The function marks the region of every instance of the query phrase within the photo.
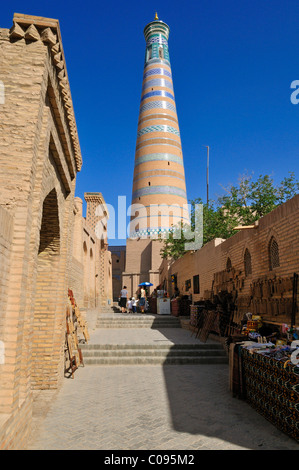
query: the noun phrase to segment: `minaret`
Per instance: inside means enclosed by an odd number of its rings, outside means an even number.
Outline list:
[[[153,285],[150,291],[159,284],[159,270],[161,263],[161,243],[156,239],[160,235],[164,235],[181,222],[189,224],[184,168],[181,141],[173,85],[168,46],[169,26],[158,18],[157,13],[155,19],[144,28],[144,35],[146,43],[145,59],[137,136],[132,197],[131,220],[126,246],[126,270],[122,274],[122,284],[127,286],[130,295],[137,295],[139,282],[150,281]]]
[[[176,225],[181,221],[188,223],[187,200],[182,148],[174,92],[168,47],[169,25],[159,20],[156,12],[155,20],[149,23],[144,29],[144,35],[146,43],[145,59],[136,146],[132,199],[132,205],[141,204],[145,209],[132,211],[130,238],[148,237],[155,238],[160,234],[169,231],[172,225]]]

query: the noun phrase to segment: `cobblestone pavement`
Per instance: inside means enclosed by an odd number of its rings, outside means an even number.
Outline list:
[[[38,393],[35,400],[34,425],[28,450],[162,450],[298,450],[298,444],[262,417],[245,402],[232,397],[228,387],[228,365],[222,365],[131,365],[129,366],[86,366],[76,370],[74,379],[65,379],[63,386],[58,392],[46,391]],[[179,329],[168,331],[169,338],[154,330],[138,331],[138,342],[159,341],[179,341],[187,331]],[[111,342],[116,341],[124,342],[126,338],[134,336],[134,332],[122,330],[104,331],[96,330],[90,340],[97,341],[102,337]]]

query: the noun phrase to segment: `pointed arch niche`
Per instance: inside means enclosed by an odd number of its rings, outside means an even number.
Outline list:
[[[269,270],[272,271],[276,268],[280,266],[279,246],[277,241],[274,235],[272,235],[268,244],[268,248],[269,266]]]
[[[247,277],[252,275],[252,264],[251,255],[249,250],[246,246],[246,248],[244,252],[244,268],[245,276]]]

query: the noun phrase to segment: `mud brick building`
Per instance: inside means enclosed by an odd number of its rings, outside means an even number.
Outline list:
[[[107,222],[109,215],[102,193],[89,192],[84,195],[87,206],[86,209],[86,217],[83,217],[83,200],[75,196],[74,203],[73,246],[71,268],[69,280],[69,285],[75,297],[77,304],[82,312],[88,309],[104,309],[110,303],[112,303],[112,264],[111,253],[108,249],[107,228]],[[96,216],[99,205],[101,207],[100,214]]]
[[[106,244],[95,240],[94,231],[82,216],[82,204],[74,199],[76,179],[82,165],[82,160],[59,24],[58,20],[18,14],[14,14],[12,29],[0,29],[0,71],[1,75],[0,132],[0,313],[0,449],[24,449],[29,434],[32,414],[33,390],[57,389],[62,381],[64,369],[65,316],[68,297],[68,288],[73,288],[81,307],[89,307],[105,301],[109,295],[102,285],[109,268],[109,257]],[[84,257],[84,242],[88,251],[88,264]],[[84,277],[92,272],[93,280],[84,281]]]
[[[260,219],[250,228],[244,228],[227,240],[221,239],[215,239],[203,246],[200,250],[187,252],[183,257],[173,262],[164,259],[160,267],[160,282],[165,284],[170,294],[174,291],[174,278],[181,294],[187,294],[190,288],[193,302],[209,299],[214,295],[220,292],[227,292],[232,294],[235,299],[237,310],[235,321],[239,320],[247,312],[262,316],[264,320],[275,324],[284,323],[290,324],[291,320],[293,299],[293,283],[294,273],[299,274],[299,194]],[[299,326],[298,307],[298,294],[295,302],[297,302],[296,325]]]
[[[118,301],[119,295],[122,288],[123,287],[122,282],[122,274],[125,270],[126,256],[126,246],[109,246],[109,251],[111,252],[112,270],[113,299],[114,301]]]

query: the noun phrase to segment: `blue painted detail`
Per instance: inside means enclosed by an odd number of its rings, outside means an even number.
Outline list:
[[[144,73],[143,77],[144,79],[148,77],[148,76],[155,75],[164,75],[170,77],[168,78],[172,78],[172,74],[163,68],[154,68]]]
[[[171,93],[164,91],[157,90],[159,91],[154,91],[147,93],[141,97],[141,103],[144,100],[153,96],[161,96],[171,98],[174,102],[174,97]]]
[[[164,44],[168,45],[168,41],[161,35],[154,35],[150,37],[146,43],[146,46],[149,47],[150,45],[155,43]]]

